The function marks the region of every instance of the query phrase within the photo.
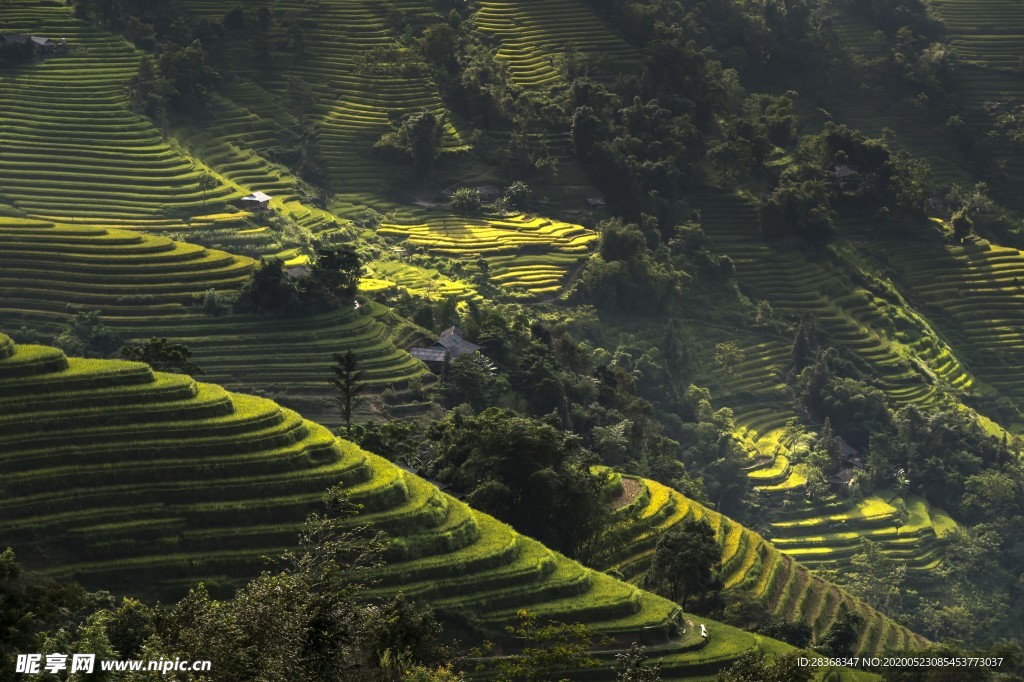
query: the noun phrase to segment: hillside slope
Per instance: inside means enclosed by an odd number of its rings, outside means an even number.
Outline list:
[[[760,602],[772,613],[792,622],[804,622],[811,626],[815,636],[821,636],[835,620],[843,606],[864,618],[855,652],[860,655],[878,654],[886,650],[911,651],[927,646],[927,641],[836,586],[829,583],[749,529],[685,497],[678,492],[654,481],[627,477],[633,498],[616,511],[617,523],[608,534],[610,548],[600,561],[600,567],[610,569],[627,579],[638,580],[649,565],[659,537],[686,519],[706,520],[716,532],[722,550],[720,575],[727,594]]]
[[[404,323],[383,306],[367,302],[357,310],[341,310],[310,317],[299,318],[232,314],[215,317],[205,314],[194,298],[210,290],[234,292],[246,281],[255,266],[253,260],[169,239],[124,230],[74,226],[24,219],[0,218],[0,321],[10,328],[23,325],[55,333],[70,315],[69,304],[83,310],[100,310],[106,323],[128,338],[168,337],[189,344],[196,361],[212,379],[232,387],[286,392],[294,396],[313,396],[323,400],[328,391],[326,379],[332,352],[356,351],[367,383],[382,387],[421,375],[425,368],[394,342],[404,343]]]
[[[156,373],[139,363],[70,359],[51,347],[17,345],[0,334],[0,535],[27,565],[54,577],[77,579],[86,585],[146,596],[180,597],[188,585],[200,580],[223,592],[261,569],[263,558],[293,546],[298,527],[329,486],[341,482],[364,510],[354,521],[369,524],[393,538],[377,592],[403,591],[431,603],[454,631],[501,641],[504,626],[515,621],[520,608],[560,621],[585,622],[621,643],[641,639],[663,658],[666,672],[674,676],[708,672],[758,645],[758,638],[723,625],[710,624],[715,637],[707,647],[675,604],[575,563],[448,496],[429,483],[332,435],[328,430],[266,400],[237,395],[183,376]]]

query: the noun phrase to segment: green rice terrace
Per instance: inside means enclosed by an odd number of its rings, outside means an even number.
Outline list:
[[[72,48],[43,62],[0,75],[6,105],[0,125],[0,160],[18,171],[0,178],[0,198],[25,214],[58,220],[174,232],[189,239],[248,255],[274,255],[292,263],[300,263],[306,252],[292,234],[284,248],[267,226],[267,216],[219,212],[224,205],[255,189],[273,195],[272,208],[297,224],[306,234],[338,232],[347,220],[312,206],[300,190],[301,182],[285,168],[270,160],[276,136],[292,117],[280,102],[285,82],[236,81],[216,95],[209,123],[179,131],[168,141],[150,121],[130,112],[125,88],[139,66],[140,53],[124,41],[75,19],[65,7],[20,1],[0,18],[0,30],[44,32],[65,37]],[[587,254],[596,234],[579,226],[546,218],[516,214],[468,219],[382,200],[370,192],[351,193],[365,186],[379,187],[393,168],[372,157],[370,146],[389,126],[387,116],[368,113],[394,111],[396,104],[412,112],[420,109],[438,95],[414,95],[430,85],[419,77],[392,92],[381,92],[374,77],[340,81],[323,77],[325,70],[344,68],[376,43],[362,45],[326,38],[338,25],[367,38],[374,34],[359,30],[347,4],[338,2],[311,50],[325,62],[295,65],[295,74],[328,89],[316,93],[318,101],[331,101],[318,123],[322,131],[326,155],[332,174],[345,189],[334,202],[340,214],[355,214],[371,205],[394,214],[396,221],[378,232],[433,255],[489,264],[494,284],[528,297],[553,294]],[[420,295],[435,295],[437,286],[410,287],[408,278],[402,287]],[[212,177],[214,187],[202,188],[200,180]],[[329,54],[342,45],[345,54]]]
[[[4,104],[0,119],[0,163],[5,169],[0,186],[0,198],[31,214],[68,219],[125,222],[166,219],[166,211],[201,212],[205,204],[242,195],[223,183],[205,192],[198,187],[202,169],[162,136],[150,121],[129,112],[125,87],[138,68],[139,53],[122,40],[74,19],[65,6],[22,2],[6,4],[0,18],[0,31],[45,33],[66,38],[74,50],[30,67],[0,73]]]
[[[73,359],[50,347],[18,345],[0,334],[0,464],[3,474],[0,532],[18,547],[21,559],[48,574],[136,594],[143,583],[151,594],[174,596],[199,579],[220,592],[259,571],[265,556],[289,548],[306,513],[315,508],[326,486],[340,481],[363,510],[354,520],[378,528],[392,538],[376,592],[400,590],[430,602],[457,631],[501,639],[503,626],[515,620],[517,609],[526,608],[548,618],[583,622],[620,641],[642,638],[662,661],[663,671],[675,677],[710,672],[761,644],[761,638],[712,622],[716,637],[704,648],[692,622],[673,603],[575,563],[441,492],[429,483],[332,435],[329,431],[267,400],[240,395],[178,375],[155,373],[143,363]]]
[[[973,244],[930,248],[926,250],[914,245],[899,245],[889,251],[890,263],[903,273],[909,291],[919,298],[947,337],[969,362],[973,372],[1001,394],[1016,400],[1021,398],[1022,345],[1019,297],[1024,267],[1024,258],[1019,250],[985,242]],[[1018,431],[1021,427],[1020,422],[1008,425]]]
[[[576,0],[558,0],[553,2],[506,2],[482,1],[475,19],[476,24],[483,33],[495,35],[501,42],[496,55],[507,64],[513,81],[526,88],[549,86],[562,79],[561,63],[568,51],[573,50],[595,61],[597,67],[617,66],[621,69],[635,64],[637,56],[634,50],[595,14],[587,3]]]
[[[504,663],[529,659],[528,636],[511,634],[530,615],[609,637],[586,645],[600,665],[550,663],[546,675],[510,674],[507,679],[612,679],[635,641],[667,679],[755,680],[809,652],[834,657],[930,652],[1018,657],[1024,609],[1024,193],[1024,5],[1018,0],[387,0],[0,0],[0,563],[1,588],[15,557],[38,579],[142,598],[160,623],[198,583],[236,607],[269,557],[295,548],[301,524],[339,482],[362,509],[345,527],[366,523],[388,536],[386,559],[356,603],[380,605],[401,593],[432,610],[456,649],[434,662],[397,649],[373,653],[368,673],[436,682],[492,679]],[[0,681],[13,653],[68,644],[87,622],[33,617],[49,608],[0,595],[0,622],[27,622],[21,643],[0,642]],[[861,680],[862,671],[796,671],[793,679]],[[999,668],[1010,680],[1024,674],[1015,661]]]
[[[608,533],[610,549],[601,556],[600,565],[627,579],[638,579],[650,564],[658,537],[685,519],[707,520],[715,530],[721,550],[720,575],[726,594],[751,598],[762,603],[772,612],[788,621],[809,623],[818,637],[833,623],[842,607],[862,616],[863,622],[855,649],[862,656],[889,650],[911,651],[927,644],[923,639],[842,590],[826,582],[812,571],[804,557],[784,544],[785,538],[776,538],[770,542],[739,524],[685,497],[673,489],[653,481],[623,476],[620,480],[625,490],[616,513],[618,520]],[[802,522],[787,522],[772,529],[782,533],[782,526],[790,527]],[[882,516],[885,512],[878,510],[875,515]]]
[[[325,395],[327,366],[332,350],[351,349],[358,354],[368,384],[383,387],[421,375],[424,367],[405,352],[405,346],[422,333],[384,307],[368,302],[359,308],[299,319],[236,315],[209,317],[194,297],[212,289],[229,292],[237,289],[250,275],[254,265],[251,259],[159,237],[114,228],[84,227],[13,218],[0,218],[0,314],[8,323],[56,331],[70,315],[69,305],[86,310],[102,310],[105,321],[126,337],[143,338],[163,335],[185,340],[194,351],[197,363],[208,365],[210,378],[230,386],[280,391],[293,397]]]

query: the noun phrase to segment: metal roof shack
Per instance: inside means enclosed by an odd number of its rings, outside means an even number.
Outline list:
[[[444,363],[449,353],[446,348],[435,346],[428,347],[412,348],[408,351],[413,357],[427,363]]]
[[[57,43],[51,39],[39,36],[32,36],[31,40],[37,51],[45,53],[51,53],[56,51]]]
[[[267,209],[272,198],[272,197],[260,191],[257,191],[244,197],[240,200],[244,208],[256,210],[262,210]]]
[[[828,482],[832,488],[840,492],[844,492],[850,490],[858,477],[857,471],[852,468],[844,468],[831,477]]]
[[[456,327],[451,327],[441,333],[438,343],[449,351],[454,359],[469,354],[477,352],[480,348],[480,346],[467,341],[461,336],[461,331]]]

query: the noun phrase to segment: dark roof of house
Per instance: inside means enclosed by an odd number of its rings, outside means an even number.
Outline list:
[[[440,334],[439,344],[448,350],[454,359],[468,354],[477,352],[481,347],[462,338],[460,331],[457,327],[451,327]]]
[[[847,485],[853,481],[856,478],[857,474],[855,470],[850,468],[846,468],[841,470],[835,475],[829,479],[829,482],[835,484]]]
[[[448,354],[448,350],[442,346],[435,345],[430,347],[422,348],[413,348],[409,350],[410,355],[424,362],[428,362],[443,363]]]
[[[284,269],[289,278],[298,280],[301,279],[306,279],[312,275],[312,268],[306,265],[298,265]]]
[[[4,42],[12,44],[21,44],[29,42],[30,38],[27,34],[9,33],[0,35],[0,42]]]

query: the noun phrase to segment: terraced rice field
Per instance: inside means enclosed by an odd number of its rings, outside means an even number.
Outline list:
[[[759,644],[755,636],[711,623],[717,635],[714,645],[701,649],[700,637],[675,604],[569,560],[441,492],[437,488],[270,401],[234,394],[184,376],[155,373],[140,363],[70,359],[54,348],[16,345],[0,333],[0,534],[19,549],[20,560],[48,575],[114,591],[174,598],[200,579],[217,592],[225,592],[264,567],[263,558],[293,547],[299,526],[329,486],[340,483],[363,509],[354,522],[371,525],[393,538],[375,591],[387,594],[400,590],[430,603],[452,627],[501,642],[505,626],[516,621],[522,607],[552,620],[587,623],[622,644],[638,639],[652,645],[652,652],[666,659],[667,672],[710,672]]]
[[[839,568],[848,557],[856,551],[862,538],[867,538],[879,544],[883,554],[906,564],[910,571],[932,571],[941,562],[942,550],[937,540],[957,526],[943,510],[931,506],[919,497],[901,498],[891,491],[880,491],[875,495],[849,505],[839,504],[817,508],[812,515],[803,510],[781,515],[784,519],[771,523],[772,543],[781,551],[812,567]]]
[[[72,226],[38,221],[0,218],[0,322],[11,329],[25,324],[55,331],[70,316],[68,305],[101,311],[105,321],[127,337],[166,336],[188,344],[210,378],[226,385],[324,397],[331,353],[354,349],[369,384],[382,387],[423,374],[423,366],[404,351],[405,342],[419,333],[384,307],[368,302],[358,310],[344,310],[304,319],[245,315],[210,317],[197,307],[193,295],[213,289],[228,291],[237,289],[254,268],[253,260],[161,237],[114,229]]]
[[[279,121],[289,121],[289,113],[275,110],[267,102],[275,101],[271,95],[249,81],[240,81],[224,86],[223,95],[216,95],[211,102],[212,116],[200,127],[189,130],[180,130],[176,133],[190,153],[199,158],[225,183],[245,193],[256,189],[272,195],[271,208],[287,216],[303,229],[311,233],[337,230],[338,222],[335,216],[311,205],[300,190],[301,182],[287,169],[270,159],[282,130]],[[215,232],[190,225],[187,234],[201,233],[204,243],[214,243],[235,253],[279,255],[268,228],[260,239],[251,234],[239,235],[237,230]],[[280,119],[267,118],[240,104],[236,100],[248,101],[257,96],[263,96],[261,111],[278,115]],[[253,222],[266,224],[269,214],[253,217]]]
[[[929,4],[946,26],[949,41],[965,64],[960,70],[958,93],[968,106],[965,117],[982,135],[990,129],[995,117],[986,110],[989,103],[1021,104],[1024,97],[1024,73],[1021,69],[1021,58],[1024,54],[1024,7],[1014,0],[929,0]],[[996,145],[995,155],[1018,177],[1024,168],[1018,151],[1006,145]]]
[[[570,47],[594,63],[597,68],[617,73],[638,63],[638,54],[615,31],[596,15],[589,4],[580,0],[481,0],[474,3],[478,8],[474,21],[477,28],[483,32],[497,37],[500,43],[497,53],[498,58],[506,62],[513,82],[524,88],[538,88],[552,85],[562,80],[561,60]]]
[[[905,276],[905,281],[915,296],[924,303],[929,314],[949,341],[969,363],[973,373],[1004,395],[1015,400],[1024,397],[1024,318],[1020,302],[1024,297],[1024,255],[1018,250],[984,242],[960,246],[927,246],[915,243],[891,244],[887,250],[890,260]]]
[[[737,197],[718,195],[701,199],[703,223],[718,250],[731,256],[737,268],[736,275],[753,299],[767,299],[778,314],[802,316],[810,313],[835,344],[843,346],[879,379],[879,385],[895,405],[937,406],[951,402],[949,396],[979,385],[939,335],[920,318],[905,318],[895,325],[892,304],[848,280],[825,259],[813,262],[792,244],[771,245],[760,238],[756,214]],[[912,568],[932,569],[941,558],[935,527],[945,527],[947,516],[938,509],[933,514],[943,520],[931,524],[932,512],[920,509],[921,500],[876,500],[885,512],[862,524],[858,509],[837,498],[818,505],[804,500],[807,475],[803,465],[792,461],[785,425],[799,415],[784,406],[787,401],[778,394],[780,377],[789,369],[790,348],[779,341],[751,338],[742,343],[746,355],[731,377],[719,380],[716,395],[734,409],[738,437],[752,455],[746,472],[755,490],[768,501],[774,501],[784,518],[772,538],[779,550],[811,566],[842,567],[856,548],[861,532],[883,543],[883,549]],[[901,525],[895,508],[903,505],[917,512],[915,524]],[[704,350],[705,364],[712,362],[710,346]]]
[[[930,0],[928,4],[932,7],[948,29],[951,41],[961,59],[992,69],[1017,70],[1020,65],[1020,58],[1024,53],[1024,8],[1013,0]]]
[[[452,278],[441,273],[437,269],[418,266],[398,261],[376,261],[367,266],[370,277],[397,287],[410,294],[434,299],[454,296],[460,300],[477,299],[481,298],[474,287],[464,280]],[[366,290],[365,285],[361,285],[361,290]]]
[[[530,295],[540,295],[559,291],[570,269],[580,264],[598,239],[597,234],[578,225],[547,219],[522,215],[488,218],[465,218],[424,211],[409,214],[401,222],[387,223],[377,230],[379,234],[404,240],[407,245],[424,249],[430,254],[474,262],[482,257],[489,264],[490,281],[510,290]]]
[[[962,388],[971,386],[971,379],[942,346],[935,334],[926,329],[897,329],[887,314],[888,303],[851,282],[825,259],[810,260],[795,244],[770,245],[760,237],[757,217],[751,206],[738,197],[718,193],[699,199],[705,229],[714,240],[716,250],[729,255],[736,265],[736,277],[751,291],[754,298],[768,300],[779,314],[813,315],[817,323],[831,338],[833,342],[846,348],[879,378],[880,387],[895,404],[935,405],[944,399],[939,385]],[[907,359],[912,354],[921,364],[912,363]]]
[[[441,116],[445,111],[435,86],[423,68],[407,70],[392,69],[385,65],[368,70],[362,65],[375,48],[405,50],[399,46],[392,28],[387,25],[387,8],[380,3],[363,0],[327,0],[311,3],[293,0],[266,3],[277,19],[301,22],[305,45],[304,55],[278,55],[279,63],[288,67],[264,71],[257,66],[249,53],[249,42],[241,41],[235,46],[240,68],[258,84],[276,95],[287,92],[287,76],[299,76],[309,84],[316,96],[315,119],[320,130],[322,148],[334,186],[339,193],[350,196],[360,203],[360,193],[376,193],[396,171],[374,157],[370,149],[381,134],[391,129],[391,120],[405,114],[427,109]],[[193,15],[219,21],[230,7],[224,4],[189,0],[185,5]],[[444,145],[450,152],[465,148],[461,133],[449,122]],[[273,23],[273,40],[288,42],[280,23]],[[373,71],[384,68],[384,76]]]
[[[19,32],[67,39],[71,50],[38,63],[4,71],[0,78],[3,106],[0,113],[0,201],[12,202],[27,214],[64,219],[138,222],[163,218],[168,210],[201,215],[206,201],[220,201],[240,195],[235,188],[223,183],[203,194],[198,181],[205,169],[167,142],[149,121],[129,112],[126,87],[138,68],[139,54],[123,40],[75,20],[66,6],[22,0],[11,0],[0,15],[0,32]]]
[[[733,521],[686,498],[676,491],[653,481],[635,478],[641,485],[640,494],[615,513],[621,522],[608,535],[611,549],[602,562],[603,568],[612,569],[628,579],[637,580],[647,568],[659,536],[685,519],[706,519],[715,529],[722,551],[720,575],[727,594],[741,595],[760,601],[773,613],[790,621],[806,622],[811,625],[816,636],[820,636],[836,618],[842,605],[863,617],[864,621],[856,651],[861,655],[875,654],[887,650],[913,651],[927,645],[926,640],[892,621],[866,604],[822,579],[779,547]]]

